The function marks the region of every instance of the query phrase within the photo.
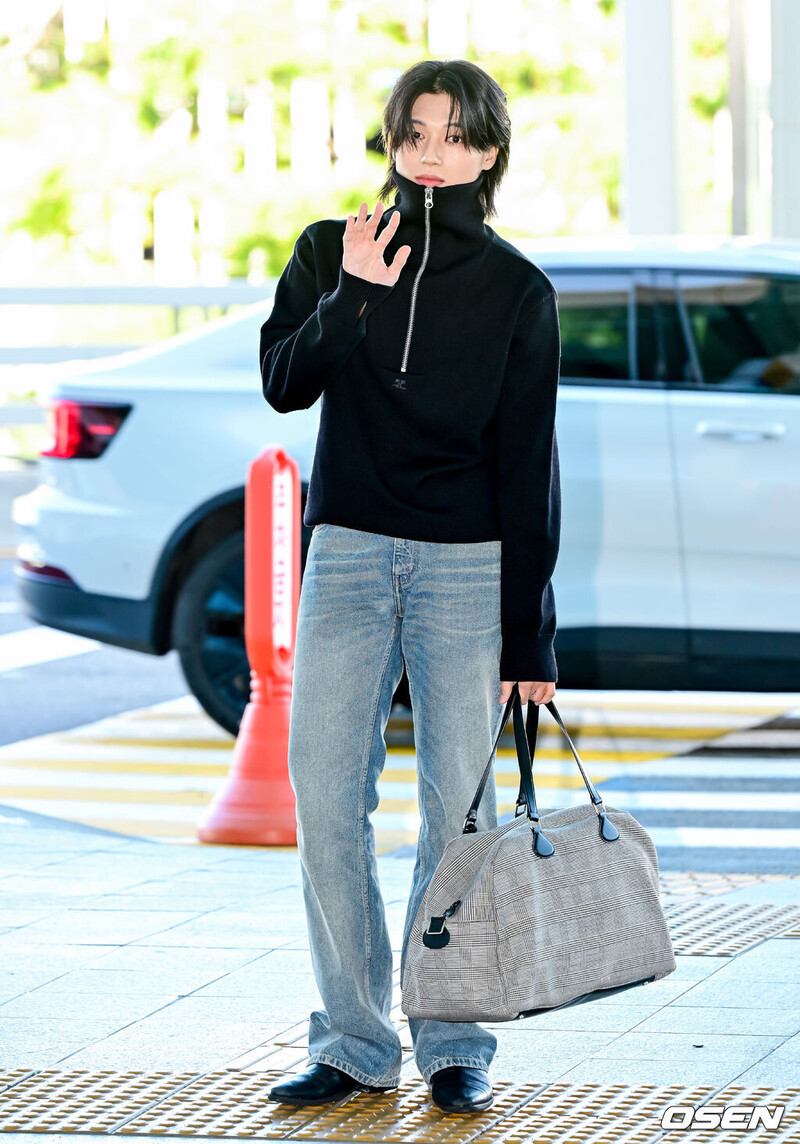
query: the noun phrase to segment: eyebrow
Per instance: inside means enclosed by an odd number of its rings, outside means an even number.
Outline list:
[[[460,121],[452,121],[447,124],[447,126],[453,126],[462,127],[465,125]],[[424,123],[426,122],[419,119],[415,119],[411,118],[411,123],[419,124],[424,126],[428,124]]]

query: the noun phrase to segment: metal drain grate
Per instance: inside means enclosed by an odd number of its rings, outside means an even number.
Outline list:
[[[722,901],[691,901],[665,904],[664,909],[675,954],[732,956],[749,949],[768,938],[787,935],[787,931],[796,930],[800,924],[800,909],[793,906],[769,905],[726,904]]]

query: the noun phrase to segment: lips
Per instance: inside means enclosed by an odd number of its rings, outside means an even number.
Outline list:
[[[417,177],[417,183],[425,183],[435,185],[440,185],[445,181],[435,176],[424,175]]]

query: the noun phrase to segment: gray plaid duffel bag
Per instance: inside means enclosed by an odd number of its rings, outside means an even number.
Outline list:
[[[532,768],[538,724],[538,706],[530,702],[526,727],[518,687],[514,684],[496,741],[460,835],[448,842],[414,920],[403,967],[401,1009],[407,1016],[448,1021],[510,1021],[546,1010],[588,1001],[668,976],[676,967],[673,947],[660,901],[657,853],[649,834],[629,812],[605,804],[587,774],[553,701],[546,704],[568,741],[592,801],[586,804],[537,812]],[[512,709],[520,782],[515,818],[492,830],[478,832],[474,823],[498,744]]]

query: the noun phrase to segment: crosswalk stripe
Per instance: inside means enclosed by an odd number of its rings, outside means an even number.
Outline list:
[[[599,790],[606,803],[632,811],[655,810],[714,811],[795,813],[800,812],[800,793],[776,792],[671,790],[667,791],[632,791],[616,788],[605,792],[599,783]],[[77,783],[71,787],[39,787],[4,782],[0,789],[0,800],[17,804],[35,801],[39,806],[48,803],[110,803],[204,807],[210,803],[216,788],[207,790],[191,789],[166,790],[162,789],[88,788]],[[380,801],[377,814],[397,810],[414,810],[418,806],[416,786],[380,783]],[[579,790],[566,791],[558,784],[536,783],[537,790],[559,788],[564,796],[558,799],[558,805],[565,806],[588,804],[588,795],[582,783]],[[518,783],[510,781],[499,785],[516,791]],[[515,801],[506,799],[504,805],[513,808]]]
[[[44,626],[36,626],[0,635],[0,674],[7,671],[29,667],[51,661],[88,653],[96,650],[102,646],[97,641]]]
[[[588,772],[608,804],[636,811],[708,811],[790,813],[800,809],[800,792],[727,790],[727,782],[756,777],[762,782],[796,775],[800,750],[800,725],[794,726],[796,696],[768,696],[759,704],[716,693],[704,703],[694,693],[674,695],[672,705],[640,695],[613,694],[607,703],[595,693],[567,692],[557,704]],[[0,747],[0,800],[11,806],[121,832],[183,844],[197,844],[197,821],[229,772],[236,741],[207,717],[191,695],[150,708],[136,710],[69,731],[46,735]],[[410,738],[411,720],[398,714],[387,728],[387,764],[378,784],[380,802],[372,817],[379,853],[416,842],[420,823],[417,795],[417,761]],[[588,799],[585,786],[563,735],[548,713],[542,711],[534,770],[540,805],[575,805]],[[743,832],[740,828],[659,827],[648,831],[657,844],[720,847],[789,846],[798,832],[788,827],[769,829],[760,824]],[[499,814],[512,812],[519,779],[512,732],[508,729],[498,750],[495,772]],[[603,788],[603,782],[634,775],[638,783],[675,776],[677,790]],[[680,789],[692,779],[714,779],[713,790]],[[784,752],[767,758],[746,754],[771,743]],[[758,720],[776,722],[776,726],[753,727]]]
[[[69,738],[70,745],[87,745],[104,747],[121,747],[128,748],[132,746],[138,749],[156,750],[215,751],[232,751],[235,740],[229,737],[218,741],[208,738],[189,739],[175,738],[151,738],[135,736],[88,736],[71,734]]]
[[[750,733],[750,723],[746,717],[725,725],[683,724],[657,725],[645,723],[585,723],[577,720],[574,714],[564,720],[571,737],[579,736],[583,740],[617,738],[659,741],[665,739],[679,742],[686,739],[702,741],[729,734],[741,727]],[[184,739],[180,737],[148,737],[135,734],[123,736],[91,735],[71,733],[70,742],[78,744],[102,744],[108,746],[128,746],[133,742],[136,746],[169,749],[176,748],[230,750],[234,741],[230,736],[218,741],[208,738]],[[558,742],[563,741],[563,734],[555,722],[545,725],[542,719],[538,730],[537,741],[552,739]],[[503,738],[513,742],[513,732],[505,730]],[[393,721],[392,728],[399,730],[397,723]]]
[[[6,800],[4,804],[37,813],[59,817],[98,826],[111,814],[119,821],[151,821],[155,823],[173,822],[183,824],[195,824],[203,809],[195,805],[165,804],[150,801],[147,805],[147,814],[143,816],[142,805],[136,802],[127,803],[121,799],[101,808],[88,797],[92,792],[78,792],[83,797],[55,801],[47,798],[27,797],[14,798],[13,802]]]
[[[651,827],[646,829],[656,846],[670,846],[750,849],[773,848],[789,849],[800,845],[800,829],[673,827]],[[382,828],[408,832],[407,844],[415,842],[419,824],[419,815],[412,812],[400,813],[386,813],[382,822]],[[540,807],[540,811],[549,808]]]
[[[88,788],[84,787],[80,789],[81,802],[135,803],[149,805],[168,805],[205,806],[211,801],[214,792],[194,790],[166,791],[139,789],[114,789]],[[16,803],[26,800],[46,801],[52,803],[75,802],[75,788],[65,787],[43,787],[3,784],[0,788],[0,800],[12,799]]]
[[[715,848],[729,848],[757,850],[770,849],[792,849],[800,846],[800,829],[725,828],[689,827],[653,827],[647,830],[656,847]]]
[[[101,773],[106,774],[136,774],[148,777],[161,775],[174,776],[221,777],[227,775],[230,769],[229,762],[210,764],[183,762],[162,763],[156,760],[143,758],[132,760],[119,759],[53,758],[34,757],[30,758],[0,755],[0,762],[11,768],[23,770],[62,771],[77,774]]]

